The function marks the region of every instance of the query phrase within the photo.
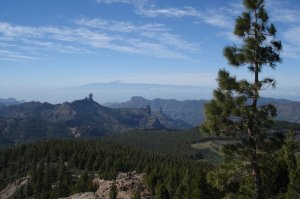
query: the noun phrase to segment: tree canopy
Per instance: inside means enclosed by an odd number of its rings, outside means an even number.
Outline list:
[[[235,197],[242,197],[260,199],[267,198],[279,190],[269,189],[268,184],[277,171],[274,165],[278,166],[276,159],[278,152],[282,145],[284,137],[282,133],[271,130],[273,119],[276,115],[276,109],[273,104],[268,104],[259,106],[257,102],[260,96],[261,91],[276,86],[276,80],[269,77],[261,77],[261,73],[265,67],[276,68],[277,64],[281,62],[280,53],[282,49],[281,41],[276,39],[276,29],[274,24],[270,23],[268,14],[265,9],[265,4],[264,0],[244,0],[243,3],[245,10],[236,20],[234,31],[235,35],[240,38],[242,44],[240,46],[234,45],[225,47],[223,52],[225,57],[230,65],[237,68],[247,69],[251,75],[246,79],[239,79],[224,69],[219,70],[217,81],[218,87],[213,94],[214,98],[209,103],[205,105],[205,111],[206,119],[201,130],[212,133],[235,136],[239,138],[239,142],[224,146],[225,160],[218,170],[212,172],[208,175],[208,179],[219,189],[223,191],[231,190],[227,195],[231,198],[230,192],[234,193]]]

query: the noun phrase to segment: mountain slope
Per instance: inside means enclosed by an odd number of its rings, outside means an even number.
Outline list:
[[[18,105],[6,107],[2,107],[0,110],[0,116],[5,118],[18,119],[29,119],[38,120],[46,122],[50,122],[59,124],[63,124],[69,127],[82,127],[93,126],[103,133],[116,133],[114,128],[127,129],[125,128],[138,127],[143,128],[143,124],[153,119],[147,108],[131,109],[113,109],[102,106],[90,98],[84,98],[86,99],[73,101],[72,103],[66,103],[54,105],[48,103],[32,102],[25,103]],[[150,126],[149,124],[148,128],[155,128],[155,126]]]
[[[300,102],[287,100],[285,99],[280,99],[266,98],[262,98],[260,102],[261,104],[265,103],[263,104],[269,103],[274,104],[277,109],[278,116],[275,118],[278,120],[292,122],[296,123],[300,123]]]
[[[174,120],[166,116],[161,112],[152,114],[149,106],[145,106],[144,108],[122,108],[114,109],[102,106],[93,100],[91,96],[88,98],[74,101],[71,103],[66,102],[62,104],[52,105],[54,104],[35,102],[30,102],[12,106],[6,106],[0,107],[0,144],[10,143],[22,143],[39,139],[68,137],[91,136],[99,136],[122,133],[134,129],[154,129],[177,128],[179,129],[191,127],[182,121]]]
[[[114,108],[135,108],[144,107],[148,105],[150,105],[151,109],[154,113],[156,111],[162,110],[164,114],[171,118],[175,120],[180,120],[191,126],[195,126],[199,125],[200,122],[204,120],[204,115],[202,111],[204,104],[208,101],[204,100],[188,100],[180,101],[172,99],[159,99],[149,100],[142,97],[134,96],[136,97],[132,97],[129,101],[121,103],[105,104],[108,106]]]
[[[203,111],[204,105],[209,101],[205,100],[188,100],[180,101],[172,99],[156,99],[150,100],[140,97],[134,96],[129,101],[121,103],[110,103],[105,105],[114,108],[133,108],[144,107],[149,105],[153,111],[159,111],[160,109],[169,117],[175,120],[183,121],[191,126],[196,127],[204,121],[204,113]],[[291,122],[300,123],[300,102],[293,101],[282,99],[265,98],[263,97],[259,99],[259,104],[264,104],[271,103],[275,105],[277,109],[278,113],[276,120],[286,121]]]

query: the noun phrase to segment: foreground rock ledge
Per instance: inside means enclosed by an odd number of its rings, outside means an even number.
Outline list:
[[[153,197],[149,189],[143,185],[142,178],[143,180],[143,174],[138,174],[135,172],[130,172],[128,173],[119,173],[115,181],[115,183],[117,187],[118,192],[117,199],[130,199],[132,198],[135,191],[139,191],[141,194],[141,198],[144,199],[152,199]],[[96,192],[95,193],[91,192],[80,193],[64,198],[60,198],[63,199],[109,199],[109,196],[110,188],[114,181],[110,181],[97,178],[93,180],[93,183],[98,185],[99,186]]]
[[[11,198],[18,189],[25,185],[28,181],[29,177],[27,176],[28,177],[24,177],[20,178],[14,182],[10,184],[4,189],[0,192],[0,199],[7,199]]]

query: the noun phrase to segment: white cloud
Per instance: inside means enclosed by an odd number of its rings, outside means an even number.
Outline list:
[[[271,0],[273,1],[269,0],[267,2],[267,8],[269,8],[269,12],[271,17],[271,20],[280,25],[279,34],[278,34],[283,43],[283,54],[282,52],[283,57],[300,60],[300,37],[299,39],[300,31],[300,4],[292,3],[287,1]]]
[[[193,7],[188,6],[177,8],[179,7],[159,7],[154,1],[148,0],[97,0],[97,2],[102,3],[124,3],[129,4],[133,6],[137,14],[149,17],[165,17],[174,18],[191,17],[198,24],[206,23],[210,25],[221,29],[222,31],[219,35],[223,36],[230,41],[238,42],[238,40],[232,32],[233,27],[235,22],[235,18],[240,15],[244,8],[240,2],[236,0],[231,1],[225,6],[220,7],[216,6],[217,7],[204,8],[200,10]],[[290,25],[296,24],[299,28],[300,18],[300,14],[299,5],[291,5],[288,1],[272,0],[266,0],[266,7],[268,10],[271,17],[272,22],[279,22],[284,24],[288,26],[283,35],[285,40],[295,49],[298,48],[295,43],[299,43],[299,31],[295,28]],[[130,26],[126,26],[126,24],[120,25],[120,30],[125,31],[131,28]]]
[[[160,43],[156,42],[146,42],[142,40],[140,40],[132,39],[128,41],[133,47],[136,51],[142,54],[151,54],[154,56],[164,58],[169,58],[169,57],[177,59],[187,59],[189,58],[185,55],[181,53],[174,51],[171,50],[166,46]]]
[[[224,31],[218,34],[218,36],[225,38],[230,41],[234,43],[239,44],[241,43],[241,39],[235,35],[233,34],[232,30],[224,30]]]
[[[158,57],[181,59],[186,59],[188,53],[196,53],[200,52],[199,46],[182,38],[180,35],[173,34],[171,30],[164,25],[159,23],[136,23],[125,21],[106,20],[100,19],[79,18],[75,20],[73,26],[54,27],[56,26],[43,26],[37,27],[16,25],[5,22],[0,22],[0,47],[17,52],[22,49],[31,49],[33,54],[36,51],[41,52],[50,50],[63,53],[88,53],[96,51],[98,49],[109,49],[114,51]],[[226,7],[208,8],[201,10],[186,6],[179,8],[161,8],[154,4],[154,1],[148,0],[97,0],[97,2],[109,4],[116,3],[124,3],[133,5],[138,14],[150,17],[158,17],[160,16],[177,18],[182,17],[192,17],[196,23],[205,23],[220,28],[221,32],[219,35],[231,41],[237,42],[238,40],[232,33],[232,27],[234,24],[234,19],[241,11],[242,7],[238,4],[230,2]],[[296,57],[294,52],[299,52],[300,46],[299,36],[300,30],[296,18],[299,11],[293,10],[283,7],[281,10],[275,6],[282,5],[277,2],[272,5],[271,15],[277,12],[289,13],[288,22],[296,25],[293,26],[289,25],[282,35],[289,46],[285,50],[285,54],[291,57]]]
[[[19,52],[15,52],[6,50],[0,50],[0,59],[3,60],[12,61],[16,61],[33,60],[39,60],[40,58],[32,56],[25,55]]]
[[[210,25],[221,28],[227,28],[231,25],[233,20],[232,17],[230,10],[228,10],[224,12],[224,9],[221,10],[221,8],[217,9],[209,9],[201,11],[194,9],[196,8],[185,6],[187,7],[181,8],[170,8],[142,7],[138,7],[137,12],[139,14],[149,17],[157,17],[161,16],[168,17],[173,17],[177,18],[184,17],[190,17],[194,18],[195,21],[198,21],[203,22]]]
[[[285,45],[284,45],[282,54],[283,56],[284,57],[294,59],[300,60],[300,46],[288,44],[287,44]]]
[[[184,40],[177,35],[172,34],[164,25],[155,23],[144,24],[140,25],[129,22],[111,21],[96,19],[80,19],[75,21],[76,24],[94,28],[96,30],[102,30],[109,31],[115,33],[122,32],[123,38],[117,38],[121,41],[130,43],[130,46],[135,47],[137,51],[141,51],[142,48],[138,46],[147,47],[145,48],[150,50],[148,53],[155,49],[155,53],[161,57],[162,49],[165,52],[163,56],[166,56],[166,54],[172,55],[176,55],[176,57],[184,57],[186,56],[178,56],[180,53],[170,53],[170,47],[174,47],[178,50],[186,50],[192,52],[198,52],[199,48],[196,44],[188,42]],[[130,36],[133,34],[135,37]],[[134,40],[130,38],[135,38]],[[127,36],[123,36],[127,34]]]
[[[120,3],[129,4],[135,7],[137,13],[148,17],[156,17],[160,16],[173,17],[182,17],[191,16],[196,17],[199,15],[198,11],[191,7],[177,8],[157,8],[153,1],[149,0],[96,0],[96,2],[100,3],[109,4]]]
[[[277,22],[289,23],[294,22],[299,22],[300,18],[300,12],[298,10],[288,9],[276,9],[271,12],[272,14],[272,19]]]
[[[151,23],[139,25],[134,24],[130,22],[126,22],[120,21],[111,20],[93,19],[81,18],[74,21],[74,22],[78,25],[86,27],[99,29],[111,31],[116,32],[135,32],[144,31],[159,32],[170,31],[163,24],[153,23]]]
[[[80,19],[75,21],[76,24],[92,28],[96,31],[109,31],[113,34],[109,34],[115,39],[115,43],[110,43],[110,48],[117,51],[135,53],[139,54],[150,55],[158,57],[184,59],[188,57],[183,54],[170,49],[170,47],[175,47],[180,50],[196,51],[197,49],[194,44],[185,41],[179,38],[179,36],[171,34],[165,26],[161,24],[144,24],[140,25],[129,22],[115,21],[110,21],[98,19]],[[91,45],[98,47],[98,42],[92,41]],[[123,33],[121,37],[119,34],[119,32]]]
[[[181,9],[177,8],[152,8],[138,7],[140,8],[136,11],[140,14],[150,17],[164,16],[169,17],[199,17],[200,15],[200,13],[198,11],[191,7],[185,7]]]
[[[194,44],[181,39],[180,36],[172,34],[170,30],[163,25],[154,23],[144,24],[133,24],[132,22],[82,18],[75,21],[75,27],[60,27],[46,26],[36,27],[15,25],[4,22],[0,22],[0,40],[3,44],[2,47],[8,48],[14,48],[20,50],[29,51],[32,55],[36,52],[41,52],[50,50],[62,53],[85,53],[94,52],[98,49],[107,49],[124,53],[131,53],[164,58],[181,59],[188,59],[187,52],[199,52],[199,48]],[[31,60],[29,55],[26,60]],[[3,53],[0,56],[5,57]]]
[[[11,24],[3,22],[0,22],[0,33],[4,34],[3,35],[3,37],[9,37],[7,38],[16,37],[20,35],[25,35],[36,36],[40,35],[40,30],[39,32],[36,28],[25,26],[15,26]]]
[[[217,7],[210,9],[197,10],[196,8],[188,6],[182,8],[170,7],[162,8],[157,6],[153,1],[149,0],[97,0],[98,3],[104,3],[108,4],[117,3],[126,3],[131,5],[134,7],[137,14],[153,18],[162,16],[165,17],[172,17],[176,18],[185,17],[190,17],[194,18],[194,20],[203,22],[219,28],[227,28],[231,25],[233,20],[233,16],[234,16],[241,11],[241,6],[236,3],[232,3],[225,7]]]
[[[7,43],[5,42],[0,42],[0,47],[14,47],[17,45]],[[0,40],[1,40],[1,39],[0,38]]]
[[[27,49],[33,51],[39,51],[44,50],[49,51],[51,50],[63,53],[88,53],[90,52],[88,49],[80,47],[77,47],[69,45],[63,45],[58,43],[46,41],[41,41],[26,39],[22,39],[22,40],[25,44],[29,44],[26,46],[22,46],[19,48],[23,49]]]
[[[210,25],[222,28],[230,28],[233,20],[232,19],[232,18],[220,13],[215,13],[215,12],[213,13],[207,13],[206,16],[203,16],[202,19],[205,23],[210,24]]]
[[[153,2],[153,0],[96,0],[96,2],[104,4],[113,4],[117,3],[126,4],[130,5],[136,8],[136,10],[139,10],[147,6],[148,7],[150,7],[154,5]]]
[[[187,42],[179,37],[179,36],[171,34],[167,32],[159,33],[159,34],[152,32],[142,32],[139,34],[147,38],[157,39],[160,43],[162,43],[171,47],[175,47],[176,49],[192,51],[197,52],[200,50],[198,46],[198,45],[191,43]]]
[[[292,23],[297,22],[298,24],[300,20],[300,16],[299,5],[295,4],[291,4],[287,1],[273,0],[266,0],[267,8],[268,9],[271,16],[272,21],[284,23]]]
[[[297,26],[293,27],[291,27],[284,32],[283,35],[284,39],[290,43],[295,45],[300,46],[300,28],[299,26],[295,27]]]

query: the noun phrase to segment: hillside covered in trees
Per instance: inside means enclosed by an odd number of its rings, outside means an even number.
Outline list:
[[[24,145],[5,150],[0,151],[0,190],[4,189],[8,184],[22,177],[29,176],[29,182],[15,193],[13,198],[52,198],[65,197],[82,192],[91,192],[96,191],[97,186],[93,185],[92,180],[97,177],[102,179],[111,180],[115,179],[119,172],[127,172],[134,171],[145,174],[143,180],[144,185],[150,189],[154,198],[166,199],[170,198],[212,198],[214,199],[223,198],[225,193],[229,191],[235,192],[239,186],[245,186],[237,182],[231,186],[224,184],[224,189],[221,191],[214,188],[207,182],[206,174],[219,166],[207,161],[198,161],[202,159],[201,151],[191,148],[191,144],[207,140],[207,137],[201,137],[195,132],[191,132],[184,135],[183,133],[161,132],[134,132],[120,136],[114,136],[92,141],[86,140],[43,141],[35,144]],[[265,188],[269,197],[280,198],[287,192],[289,184],[292,181],[297,186],[297,181],[290,179],[292,174],[289,166],[291,160],[288,156],[290,150],[300,150],[293,147],[291,140],[286,140],[286,146],[283,150],[279,151],[277,156],[268,165],[271,170],[264,174],[269,181],[272,182],[272,186]],[[299,167],[300,159],[298,159],[298,173],[300,168]],[[279,168],[274,165],[281,165]]]
[[[26,185],[15,194],[14,198],[55,198],[67,196],[77,192],[92,191],[96,189],[90,184],[95,174],[104,179],[114,179],[119,172],[135,171],[139,173],[145,173],[144,182],[153,192],[158,198],[216,198],[221,194],[217,192],[207,184],[205,178],[207,171],[212,169],[213,165],[188,159],[181,156],[171,155],[134,148],[112,142],[102,141],[45,141],[35,144],[17,147],[16,148],[0,152],[0,176],[1,182],[0,186],[1,190],[9,183],[21,177],[30,176],[29,181]]]

